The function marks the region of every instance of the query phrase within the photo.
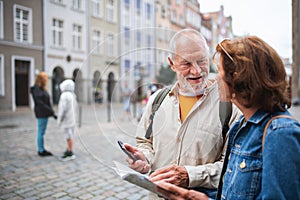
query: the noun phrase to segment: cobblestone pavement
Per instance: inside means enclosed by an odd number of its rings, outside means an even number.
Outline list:
[[[118,147],[116,141],[120,139],[122,141],[134,144],[134,134],[137,123],[136,119],[130,118],[124,114],[121,104],[114,104],[111,109],[111,122],[106,122],[108,121],[106,104],[99,104],[95,105],[81,105],[81,125],[77,130],[75,137],[74,152],[78,158],[74,160],[64,162],[59,159],[66,147],[66,143],[62,129],[58,127],[54,119],[50,117],[45,138],[45,145],[46,149],[52,152],[55,156],[44,158],[37,156],[36,143],[36,120],[34,116],[33,111],[28,108],[18,108],[16,112],[0,112],[0,199],[11,199],[15,200],[22,199],[61,199],[65,200],[72,199],[105,199],[110,200],[123,199],[134,200],[147,199],[147,191],[121,180],[112,169],[114,160],[124,163],[125,155]],[[292,107],[290,111],[296,119],[300,120],[300,107]]]
[[[114,105],[111,111],[112,115],[110,124],[107,121],[107,111],[105,103],[96,105],[82,105],[82,115],[81,126],[77,131],[75,138],[74,151],[77,159],[69,161],[62,161],[59,159],[66,147],[66,143],[62,129],[57,126],[56,121],[50,117],[45,137],[45,147],[55,155],[51,157],[38,157],[36,147],[36,120],[32,111],[28,108],[20,108],[15,112],[0,112],[0,199],[61,199],[65,200],[70,199],[106,199],[110,200],[123,199],[133,200],[142,199],[147,199],[147,191],[137,187],[123,180],[112,170],[113,160],[125,163],[125,155],[119,148],[116,141],[119,139],[133,144],[134,129],[137,124],[136,120],[130,119],[123,113],[121,104]]]

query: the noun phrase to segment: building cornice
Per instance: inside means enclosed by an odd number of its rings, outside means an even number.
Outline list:
[[[34,45],[27,43],[20,43],[8,41],[0,40],[0,45],[4,45],[8,46],[21,48],[28,49],[37,50],[41,51],[44,50],[44,47],[39,45]]]

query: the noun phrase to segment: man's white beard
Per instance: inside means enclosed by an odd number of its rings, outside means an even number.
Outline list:
[[[185,96],[198,96],[203,94],[206,86],[207,84],[208,77],[206,72],[202,72],[201,74],[203,81],[197,84],[192,85],[188,82],[187,77],[184,77],[184,79],[183,86],[182,84],[179,88],[179,94]]]

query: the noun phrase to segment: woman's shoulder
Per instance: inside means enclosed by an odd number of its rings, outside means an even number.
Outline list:
[[[275,130],[281,131],[279,130],[286,131],[290,130],[292,131],[296,131],[300,133],[300,124],[296,119],[292,118],[280,117],[275,119],[271,122],[269,128],[273,131],[277,131]]]
[[[272,135],[278,137],[285,136],[289,134],[293,134],[297,133],[300,138],[300,123],[294,118],[290,114],[287,110],[286,112],[277,113],[270,117],[268,120],[267,124],[269,123],[268,127],[265,127],[265,129],[267,128],[268,129],[267,131],[272,137]],[[285,135],[280,135],[280,134],[284,134]]]

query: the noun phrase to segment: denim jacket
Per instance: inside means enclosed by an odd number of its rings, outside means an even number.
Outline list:
[[[257,111],[246,123],[243,117],[231,127],[229,134],[229,140],[226,158],[228,158],[228,163],[227,168],[223,177],[222,199],[300,199],[300,123],[293,119],[283,118],[279,118],[272,121],[268,128],[264,144],[264,148],[262,152],[262,137],[265,126],[271,117],[281,114],[290,115],[288,111],[271,114],[261,111]]]

